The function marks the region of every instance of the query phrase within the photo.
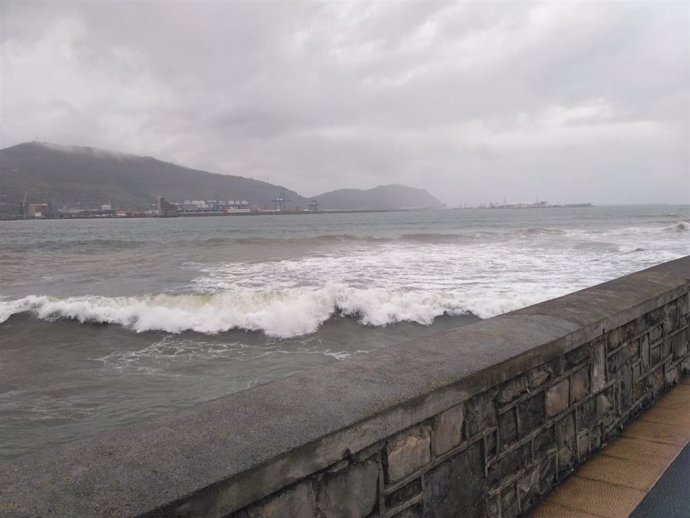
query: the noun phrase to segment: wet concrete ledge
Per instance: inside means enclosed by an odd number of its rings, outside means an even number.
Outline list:
[[[688,371],[689,256],[556,299],[487,320],[375,352],[198,405],[189,410],[12,461],[0,462],[0,517],[57,516],[196,516],[249,518],[275,516],[445,516],[462,504],[468,516],[522,514],[608,438],[614,436],[640,411]],[[592,423],[581,419],[594,405]]]

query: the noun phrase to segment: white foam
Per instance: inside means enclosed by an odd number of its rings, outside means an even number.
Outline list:
[[[272,292],[245,290],[212,294],[189,294],[177,295],[165,294],[135,297],[85,297],[53,298],[45,296],[30,296],[10,302],[0,302],[0,318],[4,321],[14,314],[29,313],[42,320],[70,319],[83,323],[101,323],[116,324],[136,332],[159,331],[178,333],[185,331],[214,334],[234,329],[262,331],[269,336],[284,338],[298,336],[315,332],[321,324],[337,313],[358,317],[364,325],[385,325],[401,321],[413,321],[429,325],[435,317],[445,313],[456,314],[469,311],[459,297],[449,294],[358,289],[336,284],[329,284],[321,288],[293,288]]]
[[[0,298],[0,323],[19,313],[29,313],[43,320],[70,319],[74,321],[115,324],[136,332],[157,331],[176,333],[187,331],[214,334],[234,329],[263,332],[270,337],[286,338],[314,333],[328,319],[339,316],[356,317],[363,325],[383,326],[403,321],[430,324],[437,316],[471,313],[483,318],[492,316],[575,291],[688,253],[688,243],[675,232],[663,232],[661,228],[628,227],[595,231],[572,230],[563,234],[537,233],[526,237],[518,233],[512,238],[497,242],[479,241],[470,243],[440,242],[423,246],[408,242],[385,242],[338,249],[288,260],[252,262],[223,262],[210,266],[187,263],[186,267],[197,269],[198,274],[182,294],[163,294],[120,297],[89,296],[56,298],[32,295],[12,300]]]
[[[155,331],[178,333],[185,331],[214,334],[234,329],[261,331],[270,337],[287,338],[313,333],[327,320],[336,315],[355,317],[364,325],[383,326],[403,321],[415,322],[427,325],[440,315],[456,315],[473,313],[481,317],[489,317],[558,295],[568,290],[543,288],[523,293],[491,293],[486,289],[480,290],[474,289],[450,291],[412,289],[356,288],[343,284],[329,283],[319,288],[307,287],[287,288],[276,291],[259,291],[245,288],[210,294],[165,294],[129,297],[103,297],[99,296],[58,298],[43,296],[30,296],[10,302],[0,302],[0,317],[3,321],[18,313],[29,313],[42,320],[70,319],[82,323],[101,323],[116,324],[136,332]]]

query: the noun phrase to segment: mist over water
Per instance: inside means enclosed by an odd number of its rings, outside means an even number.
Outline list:
[[[664,206],[512,210],[460,210],[355,214],[124,220],[16,221],[0,223],[0,456],[15,456],[174,410],[298,372],[539,302],[690,253],[690,207]]]

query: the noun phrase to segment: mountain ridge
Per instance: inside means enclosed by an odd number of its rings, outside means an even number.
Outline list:
[[[381,186],[371,189],[343,189],[328,192],[312,197],[305,197],[287,187],[241,176],[220,174],[183,166],[148,156],[136,155],[86,146],[68,146],[42,142],[28,142],[0,149],[0,202],[19,202],[28,193],[27,202],[32,203],[49,202],[55,209],[70,206],[85,209],[96,208],[109,201],[122,208],[150,207],[160,194],[170,201],[224,199],[246,199],[251,206],[272,208],[274,199],[284,196],[287,201],[286,208],[307,207],[310,200],[316,200],[321,208],[338,210],[414,208],[409,203],[413,196],[421,197],[428,201],[425,206],[443,206],[440,202],[424,190],[399,185]],[[402,198],[397,202],[393,199],[396,195]]]

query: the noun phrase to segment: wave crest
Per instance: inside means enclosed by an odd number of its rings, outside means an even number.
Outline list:
[[[354,288],[339,284],[329,284],[319,288],[292,288],[275,291],[261,291],[243,290],[215,293],[162,294],[127,297],[111,297],[95,296],[56,298],[43,295],[31,295],[20,299],[0,302],[0,324],[16,314],[27,313],[39,319],[50,321],[68,319],[83,323],[115,324],[136,332],[159,331],[178,333],[189,331],[212,334],[238,329],[263,332],[270,337],[287,338],[314,333],[325,321],[337,316],[355,317],[364,325],[383,326],[404,321],[430,325],[436,316],[447,315],[476,314],[484,318],[513,308],[514,302],[490,307],[469,308],[459,293]]]

